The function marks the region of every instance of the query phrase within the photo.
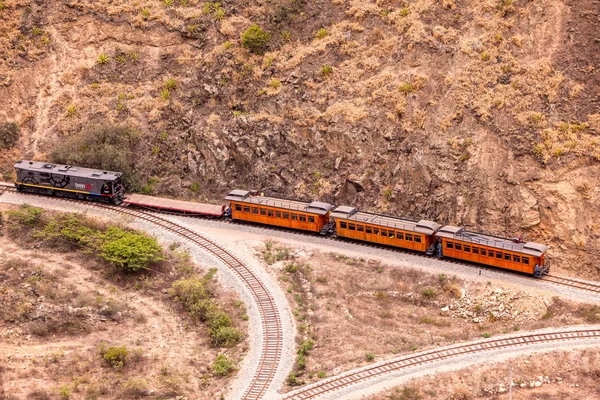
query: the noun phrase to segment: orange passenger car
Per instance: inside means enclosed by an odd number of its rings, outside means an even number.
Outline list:
[[[381,215],[358,211],[355,207],[341,206],[332,211],[331,218],[335,219],[337,236],[392,246],[424,252],[433,244],[435,240],[433,235],[440,225],[434,222],[425,220],[417,221],[401,218]]]
[[[441,249],[441,255],[449,257],[526,273],[538,277],[549,272],[549,265],[545,258],[545,254],[548,249],[547,245],[531,242],[522,243],[509,239],[466,231],[462,228],[451,226],[444,226],[437,232],[436,237],[440,239]]]
[[[304,202],[271,197],[259,196],[253,196],[249,191],[241,190],[232,190],[225,199],[230,202],[231,215],[232,219],[241,220],[314,232],[320,232],[329,221],[329,215],[333,206],[330,204],[322,202]]]

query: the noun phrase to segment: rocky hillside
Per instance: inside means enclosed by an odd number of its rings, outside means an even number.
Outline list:
[[[474,229],[551,243],[554,265],[588,276],[600,276],[597,260],[600,255],[600,108],[600,18],[598,0],[278,0],[203,2],[196,0],[1,0],[0,11],[0,122],[15,122],[21,130],[17,146],[0,154],[3,173],[8,180],[12,161],[21,157],[49,158],[51,152],[96,124],[126,125],[140,137],[131,162],[144,192],[200,199],[217,199],[232,187],[256,188],[272,194],[315,198],[464,225]],[[255,23],[269,35],[266,48],[245,47],[241,35]]]

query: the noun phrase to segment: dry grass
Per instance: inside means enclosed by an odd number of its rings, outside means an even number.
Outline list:
[[[513,389],[513,398],[551,399],[560,398],[576,398],[586,400],[596,400],[600,392],[598,360],[600,356],[600,351],[595,349],[564,352],[554,352],[546,354],[520,357],[511,361],[501,361],[495,364],[490,362],[481,366],[473,367],[451,372],[444,372],[431,377],[413,379],[403,385],[369,397],[368,400],[390,400],[467,399],[474,400],[495,398],[500,399],[508,398],[509,377],[512,369],[512,380],[516,385]],[[537,381],[544,383],[539,387],[533,388],[529,386]]]
[[[285,257],[267,257],[271,262],[271,270],[278,275],[280,283],[287,294],[300,328],[299,340],[310,339],[317,343],[306,359],[306,366],[298,378],[305,382],[316,380],[318,371],[324,371],[330,375],[365,364],[365,353],[372,353],[378,360],[421,349],[514,331],[561,325],[565,323],[581,323],[595,317],[595,309],[582,308],[566,302],[524,292],[511,292],[509,301],[520,310],[518,317],[500,317],[497,311],[491,312],[490,299],[498,296],[493,287],[486,285],[468,285],[454,277],[430,275],[416,270],[387,266],[374,261],[318,252],[297,251],[269,242],[270,252],[274,254],[285,252]],[[458,308],[472,312],[469,318],[459,317]],[[467,292],[469,301],[468,306],[461,297]],[[451,311],[441,311],[447,305],[454,305]]]

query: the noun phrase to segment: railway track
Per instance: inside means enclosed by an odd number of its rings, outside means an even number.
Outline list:
[[[417,367],[425,364],[466,355],[496,350],[508,349],[537,344],[548,344],[563,341],[590,340],[600,340],[600,328],[594,329],[568,330],[548,333],[526,334],[499,339],[492,339],[470,344],[454,345],[438,349],[434,349],[389,360],[375,365],[346,372],[331,378],[323,380],[295,391],[285,394],[283,400],[299,400],[314,399],[326,396],[332,396],[335,392],[345,389],[349,389],[355,385],[379,378],[383,378],[387,375],[401,372],[411,367]]]
[[[261,280],[247,267],[238,259],[230,253],[213,242],[188,229],[154,214],[135,209],[70,199],[56,198],[64,201],[68,201],[126,215],[152,224],[175,234],[192,242],[215,256],[231,269],[242,280],[253,296],[261,318],[263,336],[262,351],[258,367],[249,386],[246,390],[242,398],[249,400],[261,399],[269,388],[277,370],[282,354],[282,327],[280,315],[274,300],[269,291]],[[14,187],[0,185],[0,193],[5,191],[16,192]],[[37,196],[46,197],[41,195],[33,195]]]

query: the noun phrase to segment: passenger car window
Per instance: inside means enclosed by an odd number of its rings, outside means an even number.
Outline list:
[[[291,215],[291,219],[294,220],[298,220],[298,214],[292,213]]]
[[[511,259],[511,255],[509,254],[504,254],[504,259],[508,261],[512,260]]]
[[[529,262],[529,258],[527,257],[522,257],[522,262],[523,264],[527,264],[528,266]]]
[[[243,212],[248,212],[249,214],[250,210],[250,207],[246,206],[244,206],[243,210],[245,211]]]
[[[486,249],[481,249],[481,254],[482,256],[486,256]]]
[[[266,209],[262,208],[260,208],[260,214],[262,215],[266,215]]]
[[[479,254],[479,248],[475,247],[473,247],[472,252],[475,254]]]
[[[357,225],[357,231],[362,232],[364,232],[364,225]]]
[[[306,215],[301,215],[303,214],[299,215],[300,221],[305,222],[306,222]]]
[[[365,229],[366,229],[366,233],[368,234],[372,234],[372,227],[366,226]]]
[[[450,241],[446,242],[446,247],[452,249],[454,248],[454,246],[453,242],[448,242]]]
[[[349,222],[348,227],[348,229],[351,230],[355,230],[356,228],[354,224],[350,224]]]
[[[422,242],[421,241],[421,236],[419,235],[415,235],[414,237],[414,241],[418,243]]]
[[[258,208],[254,208],[253,206],[252,211],[253,214],[258,214]]]
[[[235,206],[235,210],[238,211],[240,211],[241,213],[242,209],[242,206],[240,204],[236,204]]]
[[[498,259],[502,259],[502,253],[497,251],[496,252],[496,258]]]
[[[309,223],[313,223],[315,222],[315,218],[312,216],[308,216],[308,221]]]
[[[346,229],[347,227],[347,226],[346,222],[340,221],[340,228]]]
[[[275,211],[275,214],[276,218],[281,218],[281,212],[279,211]]]
[[[455,248],[458,251],[462,251],[462,244],[456,243]]]
[[[469,245],[465,245],[464,247],[464,251],[467,252],[471,252],[471,249]]]
[[[283,212],[283,218],[285,219],[289,219],[289,212]]]
[[[513,261],[517,263],[520,263],[520,256],[515,256],[517,255],[513,256]]]
[[[269,209],[268,211],[267,209],[267,214],[269,217],[273,217],[274,215],[274,211]]]

